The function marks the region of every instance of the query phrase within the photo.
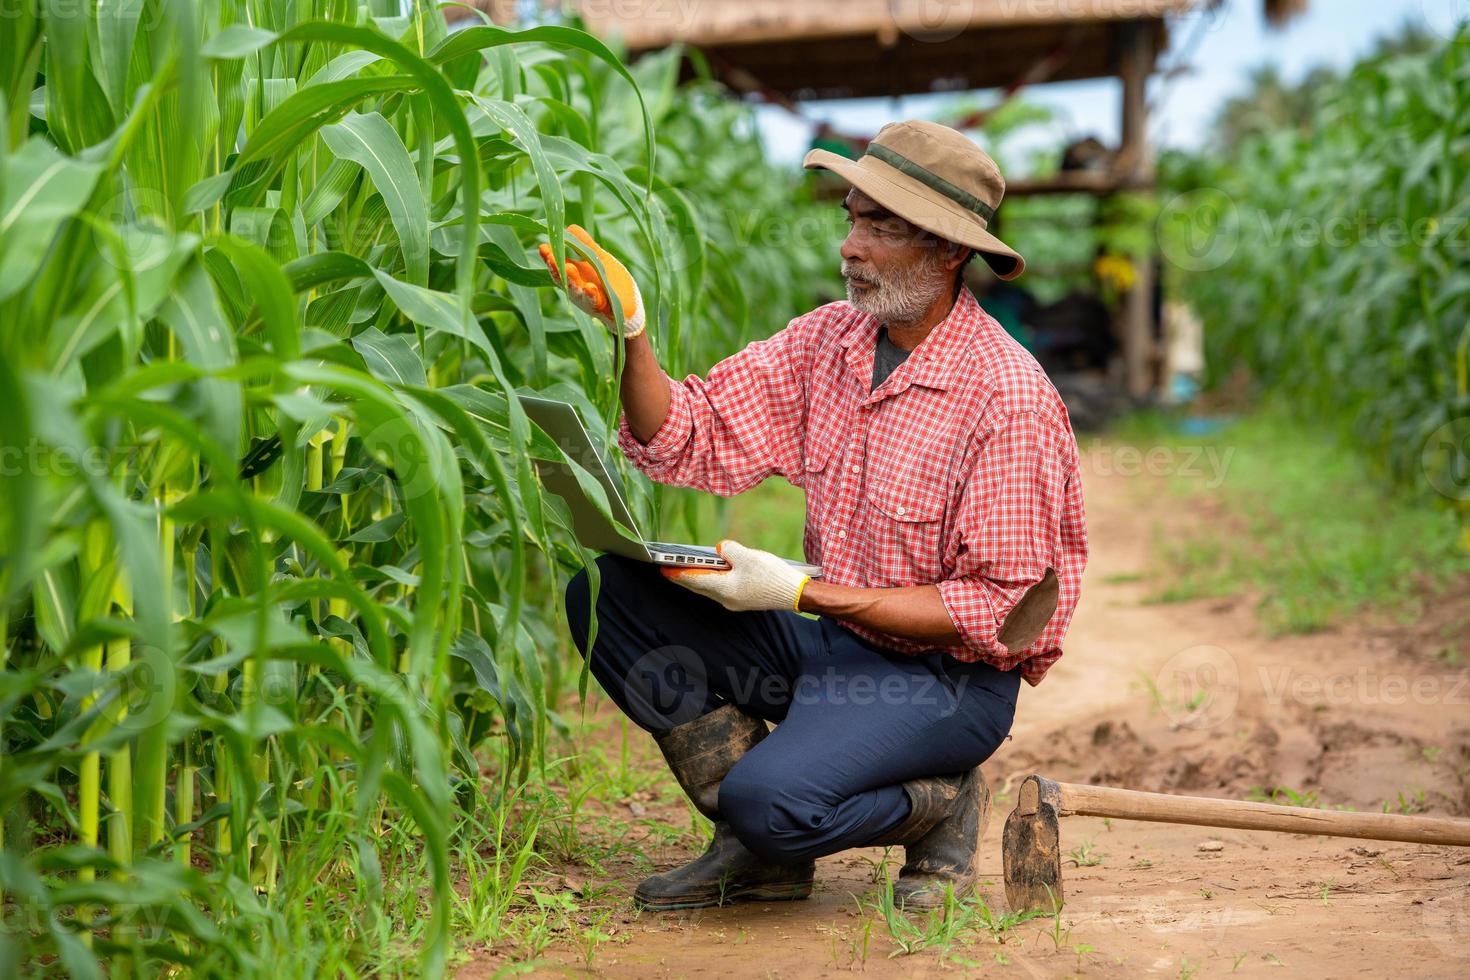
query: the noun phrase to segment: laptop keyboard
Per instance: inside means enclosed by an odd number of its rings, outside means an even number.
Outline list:
[[[718,552],[713,547],[672,544],[659,542],[647,542],[647,546],[655,550],[669,553],[696,556],[717,556]]]

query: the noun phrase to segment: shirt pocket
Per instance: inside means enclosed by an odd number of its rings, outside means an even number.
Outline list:
[[[873,534],[878,545],[876,560],[870,570],[872,586],[928,584],[942,580],[943,528],[946,502],[943,472],[927,479],[877,469],[865,484],[864,492]]]

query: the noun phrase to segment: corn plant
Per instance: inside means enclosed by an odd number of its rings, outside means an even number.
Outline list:
[[[1251,139],[1229,160],[1195,160],[1175,171],[1189,179],[1183,208],[1164,209],[1165,253],[1183,262],[1184,285],[1206,322],[1211,368],[1219,378],[1244,363],[1261,383],[1289,394],[1297,407],[1363,444],[1382,470],[1405,485],[1434,488],[1469,514],[1470,351],[1470,163],[1464,119],[1470,110],[1470,33],[1462,33],[1425,54],[1378,57],[1359,65],[1344,81],[1327,86],[1306,127],[1273,131]]]
[[[504,826],[517,786],[541,771],[559,694],[588,675],[569,668],[555,625],[564,574],[590,560],[570,535],[564,505],[542,494],[532,460],[566,458],[521,410],[519,393],[545,390],[573,400],[605,435],[615,417],[619,354],[604,328],[572,312],[533,253],[540,240],[565,256],[564,226],[580,222],[638,271],[656,345],[670,370],[708,362],[802,309],[822,275],[800,249],[742,238],[787,205],[740,108],[675,84],[675,54],[630,69],[598,39],[563,24],[512,31],[481,23],[451,34],[432,5],[332,0],[128,0],[106,3],[7,3],[0,29],[0,605],[6,628],[0,663],[0,884],[4,897],[0,973],[155,976],[172,968],[217,975],[263,975],[287,959],[302,973],[357,971],[383,959],[438,974],[450,949],[455,854],[478,846],[473,827]],[[648,518],[660,500],[642,487],[634,502]],[[530,839],[506,845],[519,869]],[[747,302],[747,287],[761,279],[762,307]]]

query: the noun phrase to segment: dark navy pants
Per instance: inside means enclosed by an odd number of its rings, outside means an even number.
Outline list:
[[[744,755],[722,781],[717,795],[720,813],[746,847],[769,860],[788,861],[817,857],[872,843],[905,820],[911,805],[900,784],[908,779],[963,772],[986,761],[1006,737],[1013,722],[1020,672],[1003,672],[983,663],[961,663],[939,649],[915,656],[878,649],[826,616],[813,620],[791,611],[733,612],[664,578],[655,565],[606,554],[596,560],[601,573],[596,635],[588,655],[589,585],[586,571],[579,571],[567,586],[566,607],[571,634],[601,686],[631,720],[656,735],[730,702],[777,725],[770,735]]]

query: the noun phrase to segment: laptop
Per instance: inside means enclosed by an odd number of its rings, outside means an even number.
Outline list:
[[[520,400],[528,415],[555,441],[562,451],[589,473],[603,487],[613,519],[631,530],[631,535],[607,518],[589,496],[570,465],[560,461],[534,460],[545,487],[567,503],[576,537],[586,547],[660,565],[730,567],[713,547],[645,540],[626,505],[613,474],[573,405],[564,401],[521,394]],[[784,559],[796,569],[817,579],[823,573],[820,566],[792,559]]]

